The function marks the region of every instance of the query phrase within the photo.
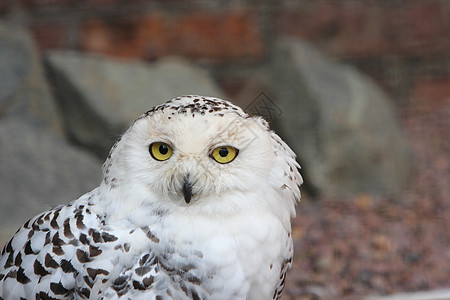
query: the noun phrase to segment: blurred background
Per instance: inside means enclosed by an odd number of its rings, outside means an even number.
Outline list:
[[[133,120],[151,107],[183,94],[196,94],[221,97],[232,101],[251,113],[263,115],[297,153],[305,181],[302,202],[298,205],[293,234],[296,248],[293,267],[289,273],[283,299],[360,299],[370,296],[448,289],[450,285],[450,0],[284,0],[280,1],[36,0],[0,0],[0,244],[4,244],[21,224],[34,215],[55,205],[67,203],[98,185],[101,177],[100,167],[114,141]]]

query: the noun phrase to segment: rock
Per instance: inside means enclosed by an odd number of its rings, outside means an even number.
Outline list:
[[[7,241],[18,228],[30,218],[41,212],[60,204],[65,204],[75,199],[99,185],[101,178],[101,162],[87,153],[67,144],[63,139],[49,130],[43,130],[30,124],[25,120],[14,117],[0,118],[0,188],[1,192],[0,211],[0,244]]]
[[[343,195],[373,193],[389,193],[401,190],[407,182],[411,168],[411,160],[410,153],[397,121],[389,99],[370,79],[351,67],[332,60],[302,41],[285,39],[278,43],[270,68],[270,78],[265,82],[273,101],[279,107],[280,112],[275,120],[276,127],[298,155],[308,185],[323,195]]]
[[[21,116],[34,126],[50,129],[58,133],[62,134],[62,125],[58,113],[57,106],[52,96],[49,88],[46,82],[40,57],[32,40],[27,32],[15,26],[10,26],[0,22],[0,117],[8,115]]]
[[[132,121],[155,105],[160,104],[177,96],[187,94],[197,94],[221,97],[222,93],[204,71],[192,65],[181,59],[167,58],[152,64],[135,61],[127,61],[115,60],[97,56],[66,52],[50,52],[46,60],[50,78],[55,88],[55,93],[61,106],[69,135],[78,143],[90,149],[101,157],[105,157],[117,137],[129,126]]]

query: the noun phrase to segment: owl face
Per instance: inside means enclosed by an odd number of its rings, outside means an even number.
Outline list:
[[[104,164],[111,166],[110,170],[106,169],[104,173],[114,173],[115,188],[135,189],[148,194],[149,204],[156,205],[163,209],[170,209],[175,207],[218,206],[227,206],[230,210],[245,206],[255,197],[243,197],[246,193],[254,195],[261,191],[268,191],[267,186],[277,160],[272,136],[266,122],[258,117],[250,117],[239,108],[223,100],[193,96],[177,98],[154,108],[138,119],[124,135],[110,155],[111,162]],[[233,195],[239,195],[239,201],[234,201]]]

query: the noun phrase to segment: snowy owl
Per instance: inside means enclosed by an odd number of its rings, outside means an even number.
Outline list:
[[[0,299],[273,299],[278,299],[282,291],[287,270],[291,266],[293,251],[290,220],[295,214],[295,203],[300,200],[299,186],[302,182],[294,152],[268,127],[268,123],[260,117],[250,116],[237,106],[221,99],[198,96],[181,96],[155,107],[137,119],[112,148],[103,166],[103,177],[100,186],[67,205],[54,208],[35,217],[24,224],[2,250],[0,260]]]

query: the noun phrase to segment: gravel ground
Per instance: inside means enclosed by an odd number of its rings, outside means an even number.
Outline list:
[[[402,292],[408,292],[450,287],[450,108],[450,104],[448,100],[426,105],[417,101],[402,109],[401,121],[413,153],[415,169],[409,186],[400,195],[380,196],[362,195],[344,199],[319,199],[313,202],[306,197],[297,208],[298,214],[294,221],[295,255],[293,268],[288,275],[285,293],[283,299],[359,299],[366,295],[384,295]]]

